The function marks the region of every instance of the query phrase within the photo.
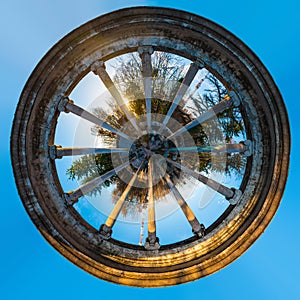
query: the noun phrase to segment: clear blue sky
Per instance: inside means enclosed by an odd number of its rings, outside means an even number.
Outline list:
[[[300,144],[299,134],[300,126],[299,74],[300,66],[299,50],[300,46],[300,2],[296,0],[277,1],[267,0],[237,1],[239,0],[190,1],[112,0],[106,1],[80,0],[0,0],[0,37],[1,41],[0,54],[0,99],[1,103],[0,116],[0,156],[1,189],[0,230],[1,241],[0,254],[0,299],[73,299],[100,299],[107,296],[113,299],[160,299],[164,297],[179,299],[197,298],[202,299],[299,299],[300,259],[299,260],[300,246],[299,222],[300,202],[299,194]],[[104,13],[123,7],[137,6],[146,5],[180,8],[206,17],[224,26],[244,41],[260,58],[272,74],[285,100],[290,119],[293,142],[290,173],[287,188],[280,207],[274,219],[263,235],[242,257],[226,268],[206,278],[191,283],[169,288],[147,289],[124,287],[98,280],[74,266],[49,246],[35,228],[26,213],[17,194],[10,164],[9,149],[9,139],[13,115],[22,89],[33,68],[54,43],[66,34],[83,23]]]

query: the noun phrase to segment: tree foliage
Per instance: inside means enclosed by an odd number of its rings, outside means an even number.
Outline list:
[[[183,60],[172,54],[161,52],[155,52],[152,56],[152,69],[153,87],[152,114],[166,114],[171,104],[170,100],[173,99],[185,75],[187,69]],[[129,102],[128,107],[132,114],[138,117],[145,114],[146,110],[145,104],[141,62],[137,54],[131,54],[116,59],[114,67],[115,73],[113,80],[115,84]],[[230,108],[221,113],[212,121],[197,126],[188,131],[198,146],[217,144],[225,140],[229,144],[236,138],[240,138],[244,133],[244,125],[240,111],[236,108]],[[205,89],[199,90],[200,84],[195,88],[195,92],[186,99],[183,105],[177,107],[172,117],[183,126],[208,109],[214,106],[228,96],[228,92],[222,83],[210,72],[205,77]],[[69,178],[78,180],[83,184],[114,168],[109,154],[100,154],[98,155],[87,155],[75,160],[67,171]],[[199,171],[208,173],[214,171],[225,171],[228,175],[235,174],[241,174],[245,166],[245,160],[240,154],[228,154],[224,161],[224,155],[215,155],[212,161],[212,153],[199,153]],[[108,112],[101,107],[94,109],[93,113],[114,127],[119,129],[128,121],[124,113],[118,106],[116,102],[111,99],[108,104],[112,112]],[[147,202],[147,190],[140,188],[132,188],[123,208],[123,214],[131,214]],[[102,188],[114,184],[113,199],[117,200],[128,185],[115,175],[106,181],[103,185],[92,191],[93,196],[101,192]],[[113,144],[117,139],[116,135],[98,126],[94,126],[91,133],[100,136],[106,144]],[[169,191],[161,181],[154,189],[154,193],[157,198],[163,198]],[[180,174],[180,170],[172,167],[171,174],[175,183]],[[216,131],[217,126],[220,130]]]

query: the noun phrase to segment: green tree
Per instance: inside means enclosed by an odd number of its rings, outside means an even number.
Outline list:
[[[168,100],[173,99],[184,77],[186,71],[185,62],[175,55],[162,52],[155,52],[152,56],[152,70],[153,86],[152,113],[165,115],[172,103]],[[137,119],[146,112],[143,84],[141,61],[135,53],[116,59],[114,67],[115,73],[113,79],[114,83],[119,89],[124,97],[129,100],[128,108]],[[228,92],[222,83],[209,72],[205,77],[205,90],[199,90],[200,84],[196,85],[194,93],[190,95],[183,105],[177,107],[172,116],[183,126],[192,121],[195,117],[224,99]],[[217,124],[211,123],[198,125],[189,131],[197,146],[208,145],[212,143],[208,136],[213,136],[216,144],[223,140],[230,142],[244,134],[244,126],[239,109],[231,108],[217,115]],[[99,154],[97,155],[87,155],[75,160],[67,172],[70,179],[76,179],[84,183],[114,168],[109,154]],[[228,154],[225,162],[222,156],[215,156],[212,164],[211,153],[199,153],[199,171],[208,173],[212,171],[226,171],[228,175],[235,174],[241,174],[245,165],[245,160],[240,154]],[[112,112],[108,112],[101,107],[94,109],[93,113],[114,127],[119,129],[128,121],[124,113],[118,106],[114,100],[110,99],[108,104]],[[123,208],[123,214],[135,214],[147,201],[147,190],[142,188],[132,188]],[[113,197],[116,201],[128,185],[117,177],[113,176],[92,192],[93,196],[100,192],[102,188],[114,185]],[[92,129],[92,134],[99,135],[107,145],[111,145],[117,141],[117,135],[95,125]],[[154,188],[154,195],[160,199],[169,193],[163,182],[159,182]],[[182,183],[177,181],[181,171],[169,164],[167,171],[171,176],[174,183]],[[217,135],[214,127],[216,126],[221,127]],[[207,134],[211,131],[211,135]]]

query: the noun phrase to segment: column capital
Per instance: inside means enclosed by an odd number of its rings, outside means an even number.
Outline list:
[[[138,51],[139,55],[142,56],[143,54],[147,54],[152,55],[154,51],[153,47],[151,46],[140,46],[137,51]]]

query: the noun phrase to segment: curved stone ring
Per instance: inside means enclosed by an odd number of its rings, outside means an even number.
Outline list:
[[[105,280],[126,285],[150,287],[173,285],[194,280],[216,272],[236,259],[262,234],[274,215],[280,202],[288,173],[290,142],[289,124],[283,100],[272,78],[262,63],[246,45],[222,27],[204,18],[190,13],[167,8],[137,7],[117,11],[101,16],[81,26],[59,41],[45,56],[33,71],[22,93],[15,116],[11,139],[11,153],[16,183],[25,208],[38,229],[51,245],[65,257],[84,270]],[[110,139],[112,146],[76,147],[70,145],[56,146],[57,123],[73,116],[78,116],[93,125],[100,137]],[[88,74],[97,74],[113,99],[115,108],[105,118],[71,99],[72,92]],[[93,157],[95,163],[91,166],[99,171],[91,180],[87,180],[71,191],[65,191],[57,170],[58,158],[79,157]],[[139,208],[143,203],[147,235],[140,246],[119,237],[117,223],[125,206],[133,203]],[[100,187],[103,202],[105,184],[110,185],[110,193],[116,198],[110,211],[97,226],[89,222],[78,210],[78,205],[96,189]],[[140,69],[138,73],[142,88],[135,86],[132,99],[125,100],[124,91],[129,93],[132,82],[138,82],[138,78],[122,82],[118,73],[113,74],[108,66],[111,60],[118,62],[121,56],[126,67],[133,58]],[[193,197],[200,201],[201,189],[209,189],[223,204],[222,208],[210,222],[204,210],[194,206],[192,198],[185,196],[192,185],[196,190]],[[170,198],[177,206],[180,217],[169,230],[170,242],[164,236],[158,220],[160,200],[165,197]],[[223,180],[233,168],[239,173],[235,182]],[[173,83],[168,86],[166,78],[171,81],[170,69],[177,72]],[[185,225],[189,232],[182,239],[178,234]],[[166,66],[167,60],[175,57],[177,62]],[[211,202],[206,207],[208,214],[212,206]],[[111,163],[102,163],[106,158]]]

